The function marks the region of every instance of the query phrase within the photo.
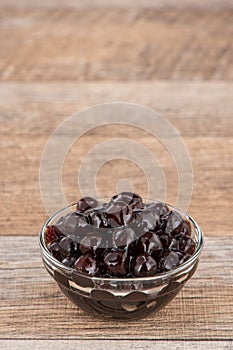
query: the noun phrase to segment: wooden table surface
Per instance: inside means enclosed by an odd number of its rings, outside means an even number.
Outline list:
[[[88,349],[194,349],[233,349],[233,247],[232,227],[233,171],[233,64],[233,6],[230,0],[186,0],[182,2],[143,0],[60,1],[0,0],[0,119],[1,123],[0,182],[1,186],[0,219],[0,349]],[[199,223],[205,234],[205,246],[198,270],[176,298],[163,310],[143,320],[128,323],[99,320],[90,317],[79,310],[65,298],[42,266],[38,244],[38,233],[47,216],[40,196],[39,181],[40,160],[47,140],[56,127],[70,115],[87,106],[112,101],[121,101],[137,103],[153,108],[164,115],[179,131],[190,153],[194,174],[194,185],[192,198],[188,211]],[[71,149],[64,163],[62,176],[65,195],[70,203],[81,195],[76,182],[77,170],[84,156],[94,145],[115,137],[123,137],[137,141],[158,156],[167,181],[167,202],[175,203],[177,195],[177,175],[174,163],[153,137],[144,131],[118,125],[113,127],[103,127],[87,133]],[[135,164],[122,159],[109,162],[100,169],[97,179],[97,189],[102,196],[115,192],[117,180],[127,178],[133,185],[135,190],[143,195],[147,193],[146,179]]]

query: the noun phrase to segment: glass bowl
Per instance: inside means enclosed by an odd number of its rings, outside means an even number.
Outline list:
[[[54,225],[63,216],[69,213],[76,211],[76,203],[70,205],[54,214],[46,221],[41,230],[39,239],[43,262],[45,267],[51,276],[54,278],[62,292],[76,305],[81,308],[89,314],[99,317],[121,319],[136,319],[144,317],[159,310],[170,302],[178,293],[195,272],[203,244],[203,234],[200,228],[197,224],[191,217],[168,205],[169,209],[174,210],[190,221],[192,229],[192,238],[196,244],[196,248],[194,253],[187,261],[170,271],[158,274],[152,277],[134,278],[109,278],[93,277],[79,273],[77,270],[66,266],[54,258],[47,248],[44,237],[47,226]]]

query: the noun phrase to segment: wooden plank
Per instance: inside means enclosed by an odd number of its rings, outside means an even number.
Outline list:
[[[39,166],[44,146],[56,126],[77,110],[91,105],[114,100],[142,103],[159,111],[178,128],[189,150],[193,164],[195,179],[192,201],[189,211],[201,225],[206,235],[232,235],[231,221],[233,136],[232,132],[233,128],[232,110],[233,106],[232,93],[233,83],[207,82],[198,83],[184,82],[139,82],[117,83],[84,83],[80,84],[66,83],[26,83],[0,83],[1,148],[0,159],[1,174],[0,215],[1,235],[37,234],[46,217],[39,191]],[[76,182],[78,168],[83,158],[89,150],[97,144],[112,138],[120,137],[135,140],[150,150],[158,159],[166,176],[168,191],[167,201],[174,204],[177,196],[177,171],[168,153],[155,138],[133,127],[107,126],[92,131],[73,146],[65,161],[63,169],[63,182],[64,190],[69,202],[74,202],[80,194]],[[127,177],[132,183],[136,191],[146,197],[147,189],[145,178],[138,168],[128,162],[115,160],[102,168],[97,179],[97,188],[102,196],[109,196],[114,192],[117,181]],[[98,159],[92,161],[94,167]]]
[[[3,165],[1,172],[2,181],[0,222],[1,226],[1,235],[12,234],[16,235],[25,234],[37,234],[46,218],[46,214],[42,204],[39,189],[39,160],[43,149],[41,145],[45,144],[47,138],[37,138],[36,143],[33,137],[27,137],[24,141],[19,137],[15,137],[11,148],[7,150],[7,154],[2,153],[0,158]],[[217,140],[196,138],[193,140],[185,137],[185,141],[188,145],[193,160],[195,179],[192,200],[190,205],[189,212],[200,224],[206,235],[232,235],[231,218],[232,188],[232,167],[230,159],[232,151],[232,140],[219,139]],[[101,196],[111,196],[116,190],[116,184],[121,179],[128,179],[133,185],[135,190],[145,197],[147,193],[147,187],[146,178],[135,165],[127,161],[113,160],[101,169],[97,178],[97,189]],[[76,182],[78,167],[93,141],[97,144],[104,139],[96,137],[86,137],[85,142],[78,143],[67,158],[63,167],[63,187],[68,203],[75,202],[81,195]],[[162,169],[165,173],[167,184],[167,203],[175,204],[177,196],[177,169],[166,154],[159,159],[163,162]],[[148,149],[155,153],[158,149],[151,139]],[[93,167],[97,170],[98,158],[93,161]],[[142,144],[148,144],[148,140],[142,139],[137,140]],[[7,146],[7,140],[2,137],[2,144]],[[204,153],[199,154],[197,143]],[[208,168],[212,156],[213,161]],[[25,178],[25,168],[28,172]],[[51,193],[51,199],[56,195]],[[13,212],[11,206],[15,203]],[[19,150],[15,148],[20,145]],[[223,156],[225,151],[227,156]],[[30,183],[26,180],[30,178]],[[17,171],[17,179],[15,175]]]
[[[36,3],[33,3],[29,0],[18,0],[16,3],[12,0],[0,0],[0,6],[7,7],[22,8],[20,7],[38,8],[42,7],[49,8],[80,8],[98,7],[102,8],[111,7],[122,7],[145,8],[149,7],[152,8],[156,8],[160,9],[165,7],[180,8],[232,8],[232,0],[205,0],[204,2],[200,0],[184,0],[181,2],[175,2],[175,4],[173,0],[162,0],[158,1],[150,0],[120,0],[116,2],[113,0],[55,0],[42,0]]]
[[[1,7],[0,36],[1,59],[0,64],[0,79],[6,81],[53,81],[60,80],[64,81],[123,80],[167,79],[180,80],[188,79],[203,80],[210,79],[217,80],[222,79],[233,80],[232,53],[233,9],[223,6],[217,9],[211,5],[206,8],[188,9],[164,8],[160,9],[151,7],[147,8],[134,7],[130,9],[101,7],[97,8],[69,8],[53,6],[43,7],[34,6],[26,7],[18,6],[14,1],[14,7]]]
[[[211,238],[206,238],[205,245],[198,269],[194,276],[187,284],[179,295],[165,308],[158,313],[140,321],[128,322],[125,328],[125,323],[100,320],[95,319],[86,315],[65,299],[54,282],[42,266],[36,237],[0,237],[0,290],[1,294],[0,307],[1,312],[0,325],[1,339],[83,339],[160,340],[217,340],[232,340],[233,336],[232,328],[233,316],[233,260],[232,247],[233,237]],[[219,346],[223,343],[215,343]]]
[[[186,81],[168,81],[102,82],[77,83],[56,81],[47,83],[13,83],[8,82],[0,83],[0,102],[1,134],[7,134],[13,130],[15,134],[24,137],[30,133],[34,136],[49,135],[64,120],[77,111],[96,104],[119,101],[141,104],[152,108],[159,112],[171,121],[177,128],[182,136],[227,137],[233,135],[233,124],[232,115],[233,103],[232,96],[233,82],[220,82],[204,81],[200,82]],[[98,134],[109,134],[109,129],[98,130]],[[133,130],[136,136],[140,136],[137,130]]]
[[[135,349],[140,350],[154,350],[155,348],[158,350],[170,349],[183,350],[198,350],[196,349],[212,350],[213,348],[217,350],[231,350],[233,343],[232,341],[185,341],[139,341],[135,340],[125,341],[120,339],[118,340],[82,340],[78,339],[78,350],[85,350],[89,348],[95,350],[103,350],[107,349],[118,350],[131,350]],[[33,349],[38,350],[45,349],[52,350],[55,348],[58,350],[62,350],[65,348],[68,350],[73,350],[77,348],[77,340],[8,340],[0,340],[0,345],[2,350],[29,350]]]

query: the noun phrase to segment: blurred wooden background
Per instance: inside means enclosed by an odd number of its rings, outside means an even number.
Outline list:
[[[127,348],[152,349],[154,345],[145,339],[161,339],[158,347],[164,348],[163,340],[170,339],[177,349],[183,348],[182,338],[190,340],[187,348],[232,348],[232,326],[232,249],[230,244],[232,237],[233,103],[233,2],[226,0],[187,0],[180,2],[168,0],[107,1],[43,0],[39,2],[26,0],[0,0],[0,116],[1,130],[0,175],[1,193],[0,210],[1,260],[2,272],[7,270],[7,277],[2,275],[2,285],[9,291],[1,296],[1,306],[0,337],[10,339],[16,338],[39,339],[64,338],[61,329],[65,328],[68,339],[80,337],[94,340],[99,338],[112,339],[121,335],[124,327],[119,324],[116,333],[109,322],[96,321],[88,331],[84,323],[93,320],[80,312],[79,330],[71,329],[65,319],[67,314],[72,318],[76,317],[76,309],[62,297],[42,267],[35,237],[24,236],[37,236],[41,226],[47,216],[41,200],[39,188],[39,166],[43,150],[50,135],[59,124],[76,111],[95,104],[114,101],[138,103],[153,108],[164,115],[177,128],[189,150],[193,164],[194,176],[194,188],[189,212],[200,224],[207,238],[208,248],[204,256],[201,271],[206,271],[205,280],[198,271],[199,286],[193,296],[194,282],[178,297],[169,311],[169,307],[159,313],[164,329],[158,331],[154,325],[156,316],[148,321],[152,331],[143,327],[143,322],[135,325],[143,332],[137,337],[145,342],[123,344]],[[63,179],[64,191],[70,203],[80,196],[76,181],[77,171],[83,157],[96,144],[114,137],[126,137],[143,144],[157,156],[165,174],[168,187],[167,201],[174,204],[177,194],[177,174],[175,166],[169,155],[153,137],[132,127],[106,127],[85,134],[71,149],[63,166]],[[108,163],[100,170],[97,179],[98,192],[103,196],[112,194],[119,179],[129,178],[137,192],[146,195],[147,189],[145,177],[137,166],[125,160],[116,160]],[[18,274],[17,252],[24,249],[26,238],[30,242],[33,256],[20,253],[21,260],[27,258],[29,263],[21,266]],[[174,332],[176,307],[184,313],[180,315],[178,329]],[[130,328],[128,336],[124,333],[125,340],[135,338],[137,334]],[[3,348],[10,349],[14,344],[2,340]],[[62,304],[59,315],[55,310]],[[5,257],[5,246],[10,250]],[[43,279],[41,290],[37,285]],[[204,341],[195,344],[195,338]],[[29,284],[30,272],[34,276]],[[186,327],[190,322],[194,329]],[[45,304],[48,312],[43,314]],[[35,293],[32,300],[31,291]]]

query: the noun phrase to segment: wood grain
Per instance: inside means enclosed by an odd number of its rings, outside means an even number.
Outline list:
[[[117,2],[113,0],[55,0],[41,0],[40,2],[34,3],[29,0],[20,0],[16,2],[12,0],[0,0],[0,6],[6,7],[21,8],[75,8],[89,8],[98,7],[102,8],[111,7],[115,8],[119,7],[134,8],[157,8],[159,9],[169,7],[181,9],[186,8],[227,8],[232,8],[233,6],[231,0],[205,0],[204,2],[201,0],[184,0],[181,2],[175,2],[172,0],[162,0],[158,1],[150,0],[118,0]]]
[[[37,234],[46,216],[41,200],[39,189],[39,169],[42,152],[49,137],[56,127],[70,115],[78,110],[91,105],[114,100],[142,103],[159,111],[178,129],[188,148],[193,163],[194,173],[194,184],[193,195],[189,211],[199,222],[206,235],[232,235],[231,215],[232,191],[233,126],[232,111],[233,107],[232,92],[233,84],[229,82],[178,82],[152,81],[154,82],[102,83],[31,83],[0,83],[1,152],[0,157],[1,170],[0,219],[1,228],[0,235],[15,234],[13,235]],[[132,127],[106,127],[98,128],[88,133],[73,146],[68,154],[63,167],[63,182],[64,190],[69,202],[74,202],[80,194],[76,181],[78,168],[86,154],[97,144],[112,138],[120,137],[135,140],[150,150],[159,160],[166,177],[168,188],[168,202],[175,204],[177,193],[177,171],[167,151],[156,139],[145,132]],[[102,196],[113,194],[118,179],[126,178],[131,181],[137,191],[146,197],[147,191],[146,179],[136,166],[124,161],[116,160],[107,164],[101,169],[97,178],[97,188]],[[99,160],[94,159],[93,168]]]
[[[89,348],[95,350],[106,350],[104,349],[121,350],[154,350],[155,348],[158,350],[171,349],[173,348],[177,350],[203,350],[212,350],[213,348],[217,350],[231,350],[233,343],[232,341],[185,341],[144,341],[132,340],[128,341],[108,340],[100,339],[102,340],[82,340],[78,339],[78,350],[85,350]],[[77,340],[6,340],[0,340],[0,345],[2,350],[11,350],[17,348],[17,350],[29,350],[33,349],[38,350],[44,349],[53,350],[55,346],[57,350],[63,350],[64,348],[68,349],[73,350],[77,348]]]
[[[233,258],[231,251],[233,241],[232,237],[206,238],[204,251],[197,271],[192,279],[187,284],[179,295],[164,309],[158,313],[140,321],[128,322],[126,328],[124,323],[113,321],[98,320],[90,317],[79,310],[64,297],[54,282],[42,266],[38,245],[37,237],[8,237],[0,237],[0,255],[1,259],[0,266],[1,271],[0,280],[1,299],[0,304],[1,316],[0,321],[1,339],[8,339],[88,339],[173,340],[233,340],[232,326],[233,318]]]
[[[126,7],[113,6],[113,2],[108,6],[97,7],[37,6],[28,5],[10,6],[3,2],[0,19],[0,47],[1,51],[0,68],[0,79],[6,81],[60,81],[139,80],[165,79],[178,80],[204,80],[208,79],[219,80],[233,80],[232,54],[233,14],[232,6],[210,6],[206,8],[195,6],[191,9],[183,8],[156,7],[141,8],[140,6]]]
[[[34,136],[46,135],[53,132],[58,125],[72,114],[81,109],[97,104],[118,101],[136,103],[150,107],[161,113],[175,125],[182,136],[200,137],[232,137],[233,133],[232,128],[233,123],[232,116],[233,103],[232,98],[233,83],[223,81],[219,82],[205,81],[200,82],[186,81],[167,81],[103,82],[84,82],[80,83],[55,81],[43,83],[5,82],[0,83],[1,134],[8,136],[12,129],[18,135],[24,137],[30,133]],[[97,132],[107,135],[109,130],[102,129]]]

